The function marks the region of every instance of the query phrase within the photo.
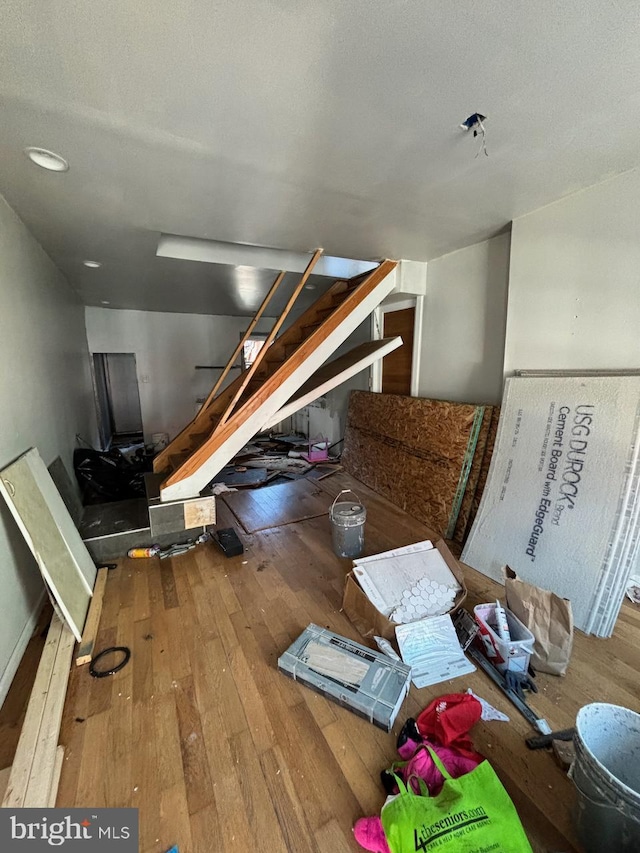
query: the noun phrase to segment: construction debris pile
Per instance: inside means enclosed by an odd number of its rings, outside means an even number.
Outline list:
[[[328,439],[321,437],[309,440],[302,434],[265,434],[257,436],[252,442],[244,446],[235,456],[214,478],[202,494],[219,494],[230,490],[252,488],[268,485],[278,485],[302,478],[320,480],[342,469],[338,456],[331,455]]]

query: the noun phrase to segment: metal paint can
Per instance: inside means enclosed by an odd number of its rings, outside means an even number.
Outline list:
[[[340,492],[336,497],[331,507],[329,514],[331,526],[333,548],[336,556],[346,558],[355,558],[362,555],[364,548],[364,527],[366,519],[366,510],[359,498],[353,491],[347,489]],[[339,501],[340,496],[348,493],[352,495],[358,500],[354,501]]]

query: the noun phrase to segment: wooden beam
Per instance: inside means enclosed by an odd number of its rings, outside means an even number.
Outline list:
[[[75,640],[66,627],[64,627],[57,652],[49,689],[46,695],[42,720],[24,802],[23,807],[41,807],[48,803],[53,785],[57,756],[58,742]]]
[[[4,796],[8,785],[9,779],[11,772],[12,767],[8,767],[0,770],[0,801],[4,799]]]
[[[313,255],[282,313],[274,325],[251,367],[244,374],[243,381],[217,423],[216,428],[223,426],[230,416],[234,408],[267,352],[268,348],[274,339],[308,279],[315,265],[322,254],[323,249],[317,249]]]
[[[319,398],[386,355],[402,345],[402,337],[395,337],[366,342],[357,346],[342,356],[321,366],[284,406],[265,422],[264,429],[271,428],[313,401]]]
[[[202,410],[206,409],[214,398],[229,372],[233,366],[236,359],[241,352],[244,345],[252,333],[286,274],[286,271],[281,271],[276,278],[242,338],[229,360],[225,368],[219,377],[210,393],[202,406]]]
[[[109,570],[101,567],[98,571],[92,598],[84,628],[81,642],[79,646],[75,661],[76,665],[79,666],[89,663],[92,657],[102,609],[103,599]]]
[[[55,773],[57,745],[75,638],[58,616],[54,614],[49,630],[31,694],[2,806],[11,808],[34,807],[46,807],[49,802]]]
[[[55,808],[63,763],[65,750],[65,746],[59,745],[56,751],[52,780],[49,795],[49,799],[47,805],[50,808]]]

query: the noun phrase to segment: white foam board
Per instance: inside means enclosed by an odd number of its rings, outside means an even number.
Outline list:
[[[61,613],[78,641],[80,641],[96,577],[96,567],[37,449],[33,448],[0,472],[0,489],[14,518],[33,554],[43,577]]]

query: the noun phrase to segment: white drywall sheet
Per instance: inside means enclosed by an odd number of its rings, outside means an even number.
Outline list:
[[[582,376],[515,377],[507,380],[495,451],[479,511],[461,559],[496,580],[503,581],[502,568],[506,563],[525,580],[571,599],[576,627],[606,637],[611,631],[624,594],[624,583],[637,557],[637,489],[640,416],[640,376]]]
[[[44,579],[76,639],[80,641],[96,577],[96,568],[37,449],[32,448],[15,462],[3,469],[0,475],[0,489],[37,562]]]

